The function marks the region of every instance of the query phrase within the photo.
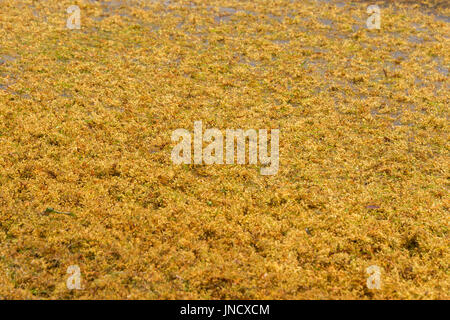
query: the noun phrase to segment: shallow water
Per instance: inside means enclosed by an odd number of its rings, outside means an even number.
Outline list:
[[[0,55],[0,64],[3,64],[9,62],[13,62],[17,60],[17,58],[10,55],[4,54],[5,55]]]
[[[409,36],[408,39],[409,42],[413,43],[420,44],[424,42],[424,39],[416,36]]]

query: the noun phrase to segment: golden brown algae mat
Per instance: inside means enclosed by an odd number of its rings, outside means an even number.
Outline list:
[[[449,119],[450,11],[445,1],[329,1],[236,1],[176,1],[0,0],[0,298],[15,299],[433,299],[449,299]],[[260,175],[260,164],[233,165],[173,164],[171,133],[178,128],[193,130],[194,121],[202,121],[204,128],[280,129],[279,170],[275,175]],[[81,290],[68,290],[68,267],[80,266]],[[80,8],[81,28],[67,29],[68,8],[74,4]],[[368,5],[379,4],[381,28],[368,29]],[[379,266],[381,285],[374,289],[367,285],[367,267]]]

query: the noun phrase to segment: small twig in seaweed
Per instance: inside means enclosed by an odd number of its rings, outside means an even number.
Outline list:
[[[55,213],[60,214],[64,214],[69,215],[75,217],[75,214],[74,214],[70,212],[61,212],[57,211],[50,207],[49,207],[42,213],[44,214]]]

